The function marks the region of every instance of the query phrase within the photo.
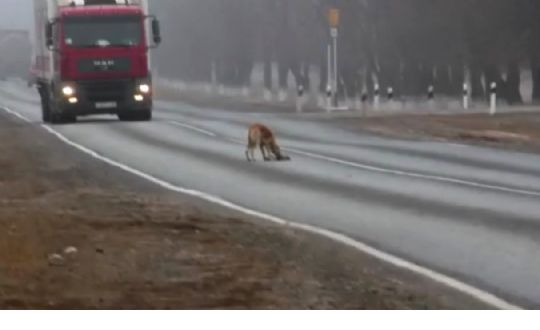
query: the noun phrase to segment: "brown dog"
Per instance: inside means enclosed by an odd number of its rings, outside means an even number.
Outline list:
[[[263,157],[264,161],[271,161],[271,155],[273,155],[277,161],[283,161],[290,160],[290,157],[282,154],[281,150],[276,141],[275,136],[271,129],[264,125],[256,123],[249,127],[248,136],[248,141],[247,148],[245,153],[248,161],[255,161],[255,149],[259,147]]]

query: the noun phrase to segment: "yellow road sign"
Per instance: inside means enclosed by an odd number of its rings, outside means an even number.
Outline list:
[[[330,26],[330,27],[335,28],[336,28],[339,26],[340,20],[340,10],[336,8],[331,8],[328,13],[328,18]]]

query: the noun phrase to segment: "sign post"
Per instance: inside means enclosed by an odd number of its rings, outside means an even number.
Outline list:
[[[328,44],[327,53],[327,60],[328,58],[327,67],[327,81],[326,95],[327,101],[327,111],[330,112],[332,111],[332,98],[334,93],[333,90],[333,82],[332,55],[332,48],[330,44]]]
[[[332,53],[333,61],[329,60],[329,63],[333,66],[332,70],[333,72],[331,80],[331,84],[333,92],[333,105],[336,109],[338,106],[338,82],[339,78],[338,69],[338,39],[339,33],[338,29],[340,22],[340,10],[336,8],[331,8],[328,13],[328,17],[330,29],[330,35],[332,39],[332,45],[333,55]]]

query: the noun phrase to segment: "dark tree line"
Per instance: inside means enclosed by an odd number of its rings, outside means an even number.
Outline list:
[[[316,69],[321,76],[320,89],[325,90],[327,76],[326,48],[329,41],[329,32],[326,14],[330,6],[341,9],[339,58],[340,66],[340,91],[352,97],[365,90],[372,92],[374,81],[378,82],[382,89],[392,85],[397,95],[420,95],[426,92],[427,86],[433,85],[439,94],[460,95],[464,81],[470,81],[473,97],[486,98],[490,82],[497,82],[502,95],[511,103],[522,103],[520,88],[523,72],[529,72],[533,79],[533,98],[540,102],[540,0],[201,0],[158,0],[153,4],[163,23],[165,43],[156,55],[161,70],[172,76],[189,81],[208,82],[214,79],[220,83],[233,86],[249,85],[255,64],[263,64],[265,85],[270,89],[273,76],[272,63],[276,63],[279,87],[286,87],[289,74],[304,86],[310,86],[310,70]]]

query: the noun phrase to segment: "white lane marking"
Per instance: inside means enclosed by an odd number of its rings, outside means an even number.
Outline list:
[[[8,113],[24,121],[25,122],[30,123],[31,121],[30,119],[21,114],[6,107],[2,107],[3,110]]]
[[[195,131],[208,136],[214,137],[218,136],[213,132],[209,131],[187,124],[175,121],[168,121],[170,124],[188,129]]]
[[[473,148],[473,146],[462,144],[456,143],[444,142],[440,142],[440,144],[462,148]]]
[[[459,179],[441,176],[416,173],[412,172],[388,169],[359,163],[322,155],[293,148],[282,148],[282,150],[307,157],[330,162],[346,166],[374,172],[414,178],[463,185],[472,187],[504,192],[531,196],[540,197],[540,192],[523,189],[518,189],[495,185],[484,184],[477,182]],[[224,138],[224,140],[239,144],[245,144],[241,141],[233,138]],[[217,134],[201,129],[207,136],[209,132],[215,137],[219,136]],[[197,128],[191,125],[188,125],[190,129]]]
[[[165,189],[182,194],[191,196],[237,211],[246,215],[251,216],[271,222],[279,225],[286,226],[322,236],[358,250],[359,251],[395,266],[423,276],[476,299],[481,302],[498,309],[523,309],[520,307],[510,303],[488,292],[475,287],[443,274],[382,251],[344,235],[310,225],[292,222],[272,215],[254,210],[234,203],[217,196],[191,189],[184,188],[163,180],[124,164],[101,155],[91,149],[77,143],[69,139],[59,132],[48,126],[43,124],[41,127],[64,143],[96,159],[153,183]]]
[[[375,172],[409,177],[428,180],[442,182],[450,183],[485,189],[531,196],[540,197],[540,192],[528,190],[510,188],[502,186],[492,185],[459,179],[440,176],[422,174],[411,172],[387,169],[363,164],[326,156],[291,148],[283,148],[283,150],[308,157],[335,163],[347,166]]]

